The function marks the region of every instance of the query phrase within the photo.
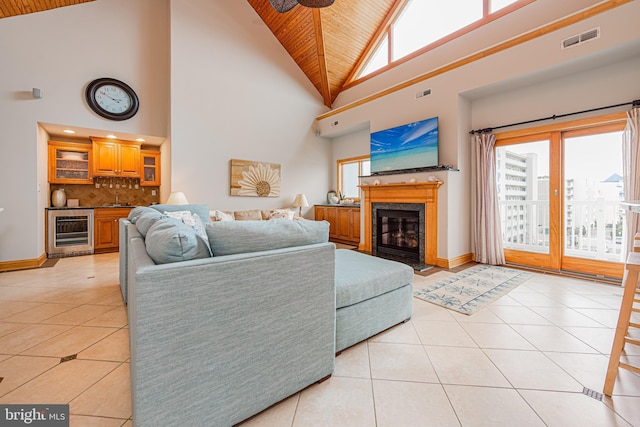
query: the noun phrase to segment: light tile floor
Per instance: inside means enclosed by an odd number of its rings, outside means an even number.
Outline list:
[[[599,401],[582,393],[584,388],[602,391],[621,295],[621,287],[584,280],[534,272],[532,278],[506,296],[470,317],[415,299],[413,319],[344,351],[336,360],[336,369],[330,380],[313,385],[241,424],[245,427],[260,426],[421,426],[640,426],[640,376],[620,370],[613,397]],[[129,356],[127,318],[118,283],[118,254],[108,254],[60,259],[55,267],[0,273],[0,403],[70,403],[71,426],[132,426],[129,384]],[[415,276],[415,289],[454,273],[441,270],[428,276]],[[640,349],[632,349],[627,356],[640,365]]]

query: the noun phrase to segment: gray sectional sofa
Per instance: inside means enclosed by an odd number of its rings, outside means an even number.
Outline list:
[[[166,426],[201,425],[230,426],[242,421],[331,374],[334,370],[336,353],[411,317],[413,269],[405,265],[346,250],[338,250],[328,240],[328,223],[323,221],[294,221],[281,219],[268,221],[203,222],[207,240],[193,227],[164,213],[181,207],[155,206],[155,214],[146,208],[135,208],[128,219],[120,221],[121,250],[120,255],[121,285],[128,308],[131,354],[131,382],[134,426]],[[190,208],[206,220],[205,209],[196,206]]]

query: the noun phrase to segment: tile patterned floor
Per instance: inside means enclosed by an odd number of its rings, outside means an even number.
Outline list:
[[[601,392],[622,291],[619,287],[586,280],[534,273],[533,277],[508,295],[469,317],[414,298],[414,318],[345,351],[337,357],[335,374],[322,384],[313,385],[241,424],[242,427],[265,426],[394,426],[640,426],[640,376],[621,370],[612,398],[599,401],[583,394],[584,387]],[[0,403],[70,403],[71,426],[132,426],[129,384],[129,355],[127,319],[118,284],[117,253],[62,259],[53,267],[0,274]],[[439,270],[427,275],[415,275],[415,289],[452,274],[449,270]],[[640,348],[626,355],[640,365]]]

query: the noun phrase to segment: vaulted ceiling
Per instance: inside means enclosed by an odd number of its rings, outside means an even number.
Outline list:
[[[320,9],[308,8],[298,5],[288,12],[283,14],[276,12],[268,0],[247,0],[323,97],[325,105],[330,107],[346,83],[351,81],[364,64],[367,53],[378,38],[378,32],[397,12],[408,0],[336,0],[332,6]]]
[[[308,8],[298,5],[288,12],[283,14],[276,12],[268,0],[247,0],[275,36],[322,96],[325,104],[330,107],[346,84],[352,81],[365,64],[367,53],[371,51],[382,30],[409,0],[336,0],[332,6],[320,9]],[[95,0],[0,0],[0,18],[38,12],[56,8],[89,2]]]

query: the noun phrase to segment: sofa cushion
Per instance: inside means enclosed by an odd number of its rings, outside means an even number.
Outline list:
[[[209,215],[209,206],[202,204],[193,204],[179,205],[159,204],[151,205],[150,207],[162,213],[167,212],[183,211],[187,210],[198,215],[204,224],[210,222]]]
[[[254,252],[328,242],[329,223],[325,221],[293,221],[278,219],[269,221],[234,221],[212,222],[205,226],[213,255],[218,256]]]
[[[165,217],[154,223],[148,230],[145,240],[146,251],[156,264],[162,264],[210,257],[209,249],[205,242],[197,234],[193,228],[185,224],[180,220],[173,218]]]
[[[261,220],[263,219],[262,212],[257,209],[253,209],[255,210],[251,210],[235,211],[234,214],[235,220]]]
[[[345,249],[338,249],[335,254],[336,284],[336,308],[346,307],[378,296],[402,287],[413,282],[413,267],[397,262],[384,259]]]
[[[150,208],[135,218],[135,225],[139,233],[145,238],[149,229],[158,221],[165,217],[163,214],[153,209]]]

